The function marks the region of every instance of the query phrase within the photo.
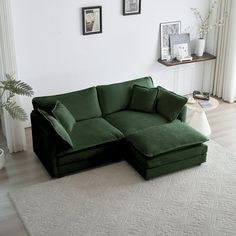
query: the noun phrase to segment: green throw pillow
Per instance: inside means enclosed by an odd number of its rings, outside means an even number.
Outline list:
[[[39,113],[42,114],[43,117],[49,122],[52,127],[56,132],[62,140],[63,140],[72,147],[73,147],[73,144],[71,139],[69,135],[62,125],[61,125],[59,121],[57,121],[54,117],[50,115],[46,112],[40,109],[38,109]]]
[[[149,88],[137,85],[134,85],[133,88],[133,93],[131,99],[130,106],[129,104],[129,109],[134,110],[148,112],[155,112],[155,105],[157,94],[157,89],[155,88]]]
[[[156,107],[158,113],[159,113],[170,121],[172,121],[176,119],[180,113],[184,106],[187,102],[187,98],[179,95],[173,92],[167,90],[159,86],[158,87],[158,91]]]
[[[68,132],[71,132],[76,122],[75,118],[73,116],[69,110],[59,101],[57,101],[55,106],[52,112],[55,117],[62,125]]]

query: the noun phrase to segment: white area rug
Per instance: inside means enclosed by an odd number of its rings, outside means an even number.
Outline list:
[[[207,163],[188,169],[147,181],[141,178],[125,161],[87,171],[82,173],[36,185],[11,193],[10,196],[29,234],[33,236],[103,236],[170,236],[205,236],[209,235],[216,236],[236,236],[236,155],[232,155],[212,140],[209,144],[209,151]]]

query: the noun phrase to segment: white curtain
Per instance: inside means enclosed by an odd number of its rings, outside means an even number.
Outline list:
[[[14,43],[13,28],[12,23],[11,8],[9,0],[0,0],[0,64],[1,62],[0,70],[1,74],[0,75],[0,79],[4,79],[5,72],[10,74],[14,73],[17,78],[16,58],[15,55]],[[14,120],[10,117],[8,113],[3,111],[3,114],[1,118],[3,122],[3,131],[6,137],[7,143],[8,148],[10,153],[25,150],[26,148],[25,130],[22,122]],[[19,97],[15,97],[15,102],[20,105]]]
[[[226,64],[225,79],[226,77],[225,86],[223,92],[223,99],[229,102],[235,102],[236,100],[236,29],[235,25],[236,21],[236,1],[232,0],[230,12],[230,18],[229,35],[228,54]]]
[[[232,103],[232,102],[236,101],[236,29],[235,25],[236,19],[236,0],[218,0],[218,8],[216,17],[216,21],[224,17],[226,11],[228,13],[228,17],[225,20],[224,26],[218,28],[215,32],[215,48],[214,52],[217,57],[216,64],[214,72],[214,77],[212,83],[211,89],[212,94],[217,96],[228,102]]]

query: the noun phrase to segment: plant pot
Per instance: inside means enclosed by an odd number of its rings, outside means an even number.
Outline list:
[[[197,39],[196,42],[196,46],[195,51],[196,55],[200,57],[204,55],[203,54],[205,50],[205,46],[206,40],[204,39]]]
[[[5,163],[5,157],[4,150],[0,148],[0,170],[4,167]]]

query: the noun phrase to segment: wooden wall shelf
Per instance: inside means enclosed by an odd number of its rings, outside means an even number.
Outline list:
[[[170,66],[175,66],[185,64],[200,62],[202,62],[216,59],[216,56],[213,55],[208,53],[204,53],[202,57],[199,57],[194,54],[190,55],[192,56],[192,61],[186,61],[180,62],[175,59],[176,60],[169,61],[158,59],[158,62],[164,65],[169,67]]]

